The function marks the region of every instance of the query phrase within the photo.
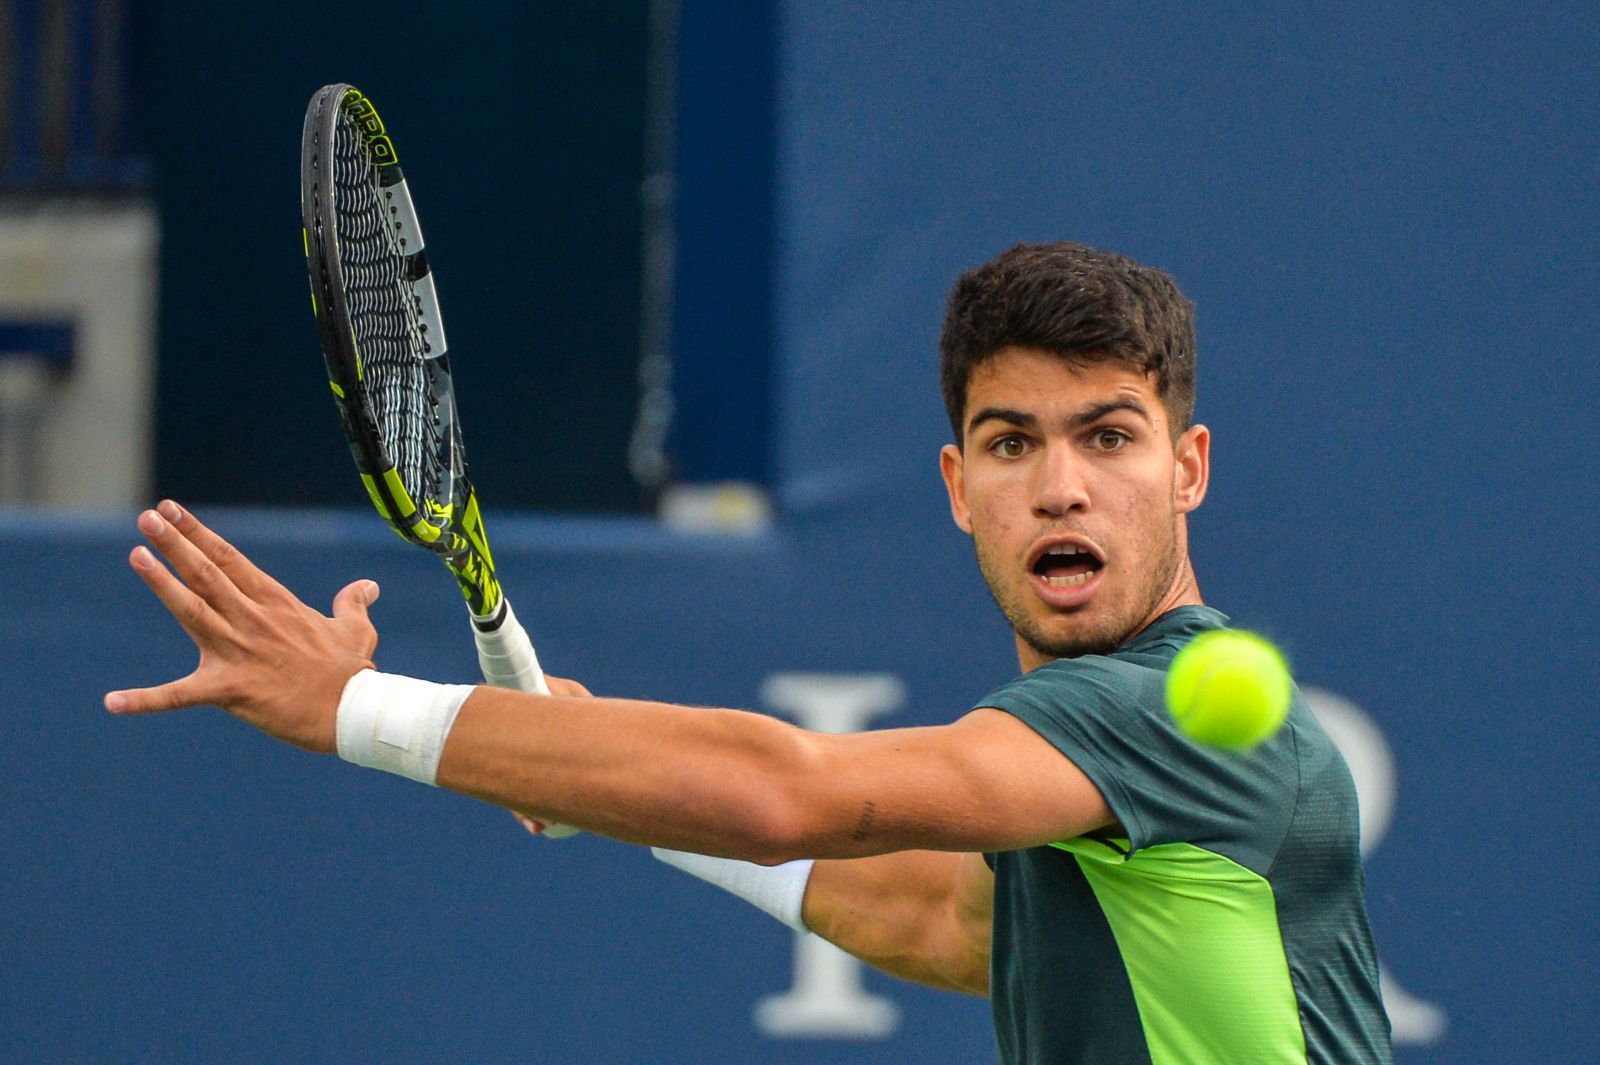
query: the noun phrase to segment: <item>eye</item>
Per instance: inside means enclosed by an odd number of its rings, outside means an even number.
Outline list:
[[[989,445],[989,450],[998,457],[1010,459],[1020,458],[1028,451],[1028,442],[1022,436],[1015,434],[1009,434],[999,438]]]
[[[1131,441],[1131,436],[1122,430],[1116,429],[1101,429],[1094,432],[1091,437],[1091,442],[1096,449],[1103,451],[1117,451]]]

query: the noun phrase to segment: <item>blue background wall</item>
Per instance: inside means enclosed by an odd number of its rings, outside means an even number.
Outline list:
[[[1597,17],[1588,6],[1413,5],[1400,14],[1350,6],[1154,8],[1116,14],[1040,5],[978,15],[967,4],[782,4],[778,35],[773,429],[779,524],[760,539],[684,539],[643,524],[517,520],[490,514],[506,578],[550,665],[606,692],[751,706],[779,670],[892,673],[908,684],[908,707],[883,724],[945,721],[1016,668],[1007,637],[944,510],[933,455],[946,436],[932,355],[943,295],[955,273],[1018,239],[1077,238],[1167,266],[1198,304],[1203,370],[1198,414],[1216,433],[1214,489],[1193,525],[1198,572],[1209,601],[1288,644],[1302,679],[1363,706],[1393,748],[1398,795],[1392,826],[1367,865],[1380,953],[1405,989],[1448,1015],[1441,1040],[1401,1047],[1402,1062],[1593,1060],[1595,854],[1582,820],[1596,804],[1595,542],[1597,274]],[[98,711],[102,691],[187,670],[186,643],[121,563],[132,517],[64,521],[4,518],[0,582],[30,592],[0,619],[1,956],[0,1060],[553,1060],[970,1061],[993,1057],[984,1004],[871,980],[905,1015],[888,1041],[771,1041],[751,1025],[753,1002],[788,985],[789,937],[769,922],[608,842],[533,843],[492,809],[275,746],[214,711],[129,722]],[[383,581],[381,665],[439,679],[470,677],[474,663],[447,577],[361,515],[233,511],[209,516],[315,604],[357,575]]]

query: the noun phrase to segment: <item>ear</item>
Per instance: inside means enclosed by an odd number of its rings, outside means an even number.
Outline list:
[[[964,484],[964,456],[958,447],[952,444],[947,444],[941,449],[940,456],[941,471],[948,493],[953,521],[957,526],[970,535],[972,531]]]
[[[1186,514],[1198,508],[1205,496],[1209,480],[1209,452],[1210,436],[1208,427],[1196,424],[1192,426],[1181,435],[1175,446],[1174,499],[1178,513]]]

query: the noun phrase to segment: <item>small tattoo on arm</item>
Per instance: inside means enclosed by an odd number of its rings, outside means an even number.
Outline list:
[[[876,805],[872,800],[865,800],[856,826],[851,838],[858,842],[865,840],[868,836],[875,818]]]

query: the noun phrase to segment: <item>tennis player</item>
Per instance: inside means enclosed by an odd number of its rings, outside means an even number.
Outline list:
[[[158,687],[109,693],[107,708],[133,714],[215,703],[283,741],[473,795],[523,814],[657,847],[657,855],[902,978],[991,997],[1001,1056],[1006,1063],[1366,1063],[1392,1060],[1364,903],[1355,791],[1347,767],[1297,695],[1286,728],[1248,755],[1202,749],[1175,730],[1162,705],[1164,671],[1179,647],[1227,618],[1203,604],[1187,549],[1186,515],[1202,503],[1208,482],[1210,432],[1191,420],[1196,362],[1191,307],[1164,272],[1078,245],[1018,246],[958,279],[941,339],[943,392],[956,440],[939,455],[954,521],[973,537],[980,569],[1014,632],[1022,672],[949,725],[840,735],[813,734],[763,715],[586,696],[580,685],[558,682],[554,696],[439,684],[374,671],[373,582],[344,587],[329,618],[311,609],[172,501],[140,515],[139,526],[176,575],[141,545],[130,562],[201,648],[196,672]]]

